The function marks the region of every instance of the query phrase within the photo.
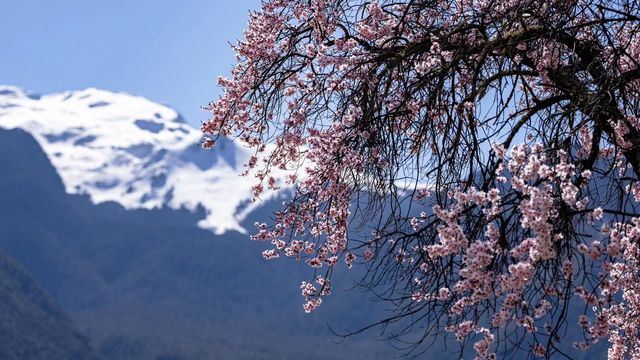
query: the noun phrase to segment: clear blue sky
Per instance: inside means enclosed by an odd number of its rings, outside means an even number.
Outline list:
[[[36,93],[46,93],[94,87],[137,94],[171,106],[180,111],[191,124],[198,125],[209,116],[200,110],[201,106],[218,97],[220,91],[216,84],[217,75],[227,75],[235,57],[229,45],[241,36],[248,19],[248,11],[259,7],[260,0],[0,0],[0,84],[19,86]]]

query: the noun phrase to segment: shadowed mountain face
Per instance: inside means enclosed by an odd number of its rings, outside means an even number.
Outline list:
[[[372,334],[348,339],[343,343],[328,330],[327,323],[336,331],[355,330],[380,317],[382,312],[357,291],[340,291],[351,287],[352,282],[334,283],[334,293],[316,313],[304,314],[298,283],[314,278],[310,268],[286,259],[268,262],[261,257],[262,244],[249,241],[246,235],[232,231],[220,237],[196,226],[204,214],[172,209],[146,210],[126,210],[116,203],[92,204],[88,197],[66,194],[62,182],[35,140],[23,130],[0,131],[0,251],[8,254],[30,271],[39,283],[72,317],[102,357],[109,359],[209,359],[213,358],[254,359],[295,359],[388,358],[394,355],[389,347],[373,341]],[[275,199],[272,204],[261,208],[259,216],[265,216],[280,203]],[[249,228],[255,219],[249,216],[244,225]]]
[[[0,254],[0,358],[5,360],[54,359],[98,359],[97,355],[90,346],[87,338],[81,335],[71,320],[49,297],[37,284],[31,276],[12,260]]]

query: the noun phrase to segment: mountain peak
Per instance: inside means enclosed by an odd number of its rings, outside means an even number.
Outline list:
[[[15,99],[29,99],[36,100],[40,98],[40,95],[36,94],[30,93],[19,87],[7,85],[0,85],[0,98]]]
[[[247,203],[251,203],[251,180],[239,177],[240,168],[250,156],[248,150],[235,140],[223,139],[224,145],[210,151],[202,150],[198,145],[203,137],[200,131],[187,124],[176,110],[136,95],[93,88],[36,96],[14,86],[0,86],[0,128],[20,128],[32,134],[46,153],[62,178],[68,193],[88,194],[95,203],[114,201],[129,209],[170,207],[196,210],[200,204],[205,208],[207,215],[200,225],[219,234],[229,230],[245,231],[240,225],[247,211]],[[249,210],[259,204],[249,204]]]

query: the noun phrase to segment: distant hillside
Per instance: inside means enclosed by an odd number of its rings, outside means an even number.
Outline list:
[[[184,210],[127,210],[115,203],[93,204],[87,197],[66,194],[61,180],[34,139],[23,130],[0,130],[0,168],[3,174],[0,181],[0,250],[19,261],[69,314],[91,339],[94,348],[106,359],[386,359],[396,354],[389,346],[375,341],[375,331],[342,342],[329,331],[328,324],[335,330],[356,329],[381,316],[382,310],[357,291],[341,292],[353,285],[347,280],[334,283],[335,296],[330,297],[317,313],[304,314],[298,284],[313,277],[311,269],[286,259],[268,262],[260,256],[262,243],[249,241],[246,235],[231,231],[220,237],[197,227],[197,222],[205,215]],[[261,208],[263,217],[279,203],[275,201]],[[247,218],[245,227],[257,219]]]
[[[38,285],[32,277],[17,264],[4,255],[0,255],[0,359],[7,360],[71,359],[78,360],[85,360],[98,359],[97,355],[90,346],[87,338],[81,335],[71,320]]]

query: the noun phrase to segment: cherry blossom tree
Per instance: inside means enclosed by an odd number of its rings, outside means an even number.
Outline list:
[[[529,357],[573,358],[571,351],[588,351],[598,342],[608,342],[609,359],[640,358],[640,160],[640,3],[636,0],[308,0],[263,0],[261,10],[252,14],[243,39],[234,47],[238,57],[230,78],[218,79],[225,94],[208,106],[213,117],[203,124],[204,148],[214,147],[217,136],[236,136],[256,152],[246,165],[246,176],[255,177],[254,195],[258,200],[265,191],[290,186],[296,193],[270,221],[259,224],[253,239],[272,242],[273,248],[262,253],[265,258],[291,257],[309,265],[316,275],[301,287],[306,312],[315,310],[331,291],[330,280],[337,266],[364,268],[362,284],[395,310],[379,322],[411,354],[421,354],[435,335],[450,336],[473,349],[478,359],[494,359],[527,352]],[[571,327],[579,330],[582,338],[566,346],[564,336]]]

